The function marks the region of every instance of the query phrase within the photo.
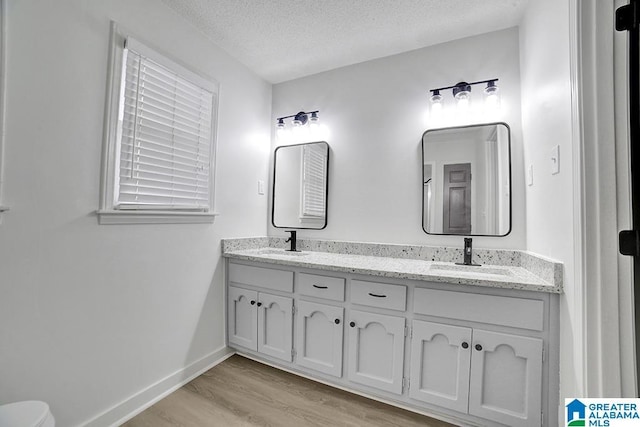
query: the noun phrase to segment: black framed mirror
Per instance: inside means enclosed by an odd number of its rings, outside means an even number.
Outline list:
[[[272,201],[272,225],[277,228],[304,229],[322,229],[326,227],[327,221],[329,146],[327,142],[322,141],[309,143],[276,147],[274,154],[274,167]]]
[[[505,122],[428,130],[423,134],[422,141],[423,194],[422,213],[423,229],[427,234],[482,236],[505,236],[509,234],[512,226],[511,177],[511,153],[510,128]]]

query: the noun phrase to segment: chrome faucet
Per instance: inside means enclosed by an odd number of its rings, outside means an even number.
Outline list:
[[[285,250],[287,251],[298,252],[297,247],[297,231],[295,230],[287,230],[286,232],[291,233],[290,237],[284,242],[290,242],[290,249]]]
[[[457,263],[455,264],[462,265],[474,266],[478,266],[481,264],[477,264],[473,263],[472,256],[472,238],[464,238],[463,261],[463,263]]]

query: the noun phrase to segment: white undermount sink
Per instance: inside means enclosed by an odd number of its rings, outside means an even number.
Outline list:
[[[307,254],[309,253],[300,251],[296,252],[289,251],[282,249],[278,248],[274,248],[268,247],[270,248],[263,248],[256,251],[257,254],[264,255],[269,255],[290,256],[295,256],[293,257],[309,255]]]
[[[486,266],[472,266],[452,264],[431,264],[430,271],[457,274],[462,274],[466,276],[473,276],[484,277],[488,276],[511,277],[514,275],[512,271],[507,268],[503,268]]]

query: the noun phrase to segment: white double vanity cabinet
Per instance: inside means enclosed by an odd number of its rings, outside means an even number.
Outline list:
[[[226,271],[228,286],[228,344],[239,353],[289,371],[396,405],[463,425],[543,426],[557,424],[557,333],[549,333],[557,328],[557,293],[466,285],[452,277],[451,282],[414,280],[312,268],[290,264],[259,262],[227,258]]]

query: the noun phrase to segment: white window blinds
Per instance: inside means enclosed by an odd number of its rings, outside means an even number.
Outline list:
[[[124,51],[120,102],[117,161],[119,171],[116,175],[114,204],[117,209],[140,209],[209,211],[211,207],[213,123],[214,91],[198,76],[167,60],[157,61],[150,57],[148,48],[129,38]]]
[[[302,201],[301,215],[304,217],[322,217],[325,215],[326,179],[326,148],[319,144],[311,144],[303,146],[303,160],[302,164],[303,172]]]

